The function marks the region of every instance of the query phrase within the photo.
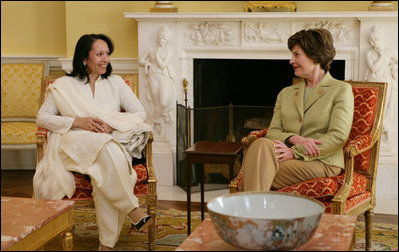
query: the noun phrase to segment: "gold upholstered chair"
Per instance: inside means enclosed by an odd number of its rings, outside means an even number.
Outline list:
[[[372,243],[371,237],[373,210],[376,204],[375,189],[380,147],[381,136],[386,89],[387,83],[346,81],[351,84],[354,97],[354,113],[352,125],[349,137],[344,148],[345,169],[343,173],[334,177],[327,177],[317,178],[294,185],[278,189],[277,191],[298,194],[314,198],[322,202],[326,207],[325,212],[329,213],[345,215],[357,215],[364,214],[366,225],[366,250],[370,250]],[[244,147],[244,157],[251,143],[257,139],[266,135],[267,129],[254,131],[242,139]],[[241,186],[243,178],[243,174],[241,170],[236,177],[232,180],[229,186],[231,194],[237,192]]]
[[[36,149],[36,133],[37,127],[35,121],[40,105],[41,85],[41,80],[45,70],[45,63],[2,63],[1,66],[1,149]]]
[[[150,132],[150,137],[143,151],[143,158],[139,160],[135,159],[133,161],[132,168],[137,172],[137,181],[134,190],[134,194],[138,197],[140,206],[145,205],[147,206],[147,213],[151,216],[154,221],[148,228],[148,245],[149,250],[153,250],[154,246],[157,199],[157,193],[156,189],[157,181],[152,163],[152,150],[153,134]],[[73,173],[75,180],[76,189],[71,199],[63,198],[66,200],[76,200],[75,209],[94,209],[94,203],[92,197],[92,188],[89,176],[74,172]],[[38,127],[37,130],[37,163],[43,158],[43,144],[45,143],[48,129]],[[138,89],[136,75],[120,75],[136,94]],[[44,101],[45,88],[56,80],[51,76],[44,76],[42,80],[42,89],[41,102]],[[68,231],[61,235],[64,244],[71,244],[71,241],[67,241],[67,239],[72,240],[72,234]]]

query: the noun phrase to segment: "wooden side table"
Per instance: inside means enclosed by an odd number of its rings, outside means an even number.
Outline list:
[[[204,163],[223,164],[229,164],[230,179],[233,179],[234,165],[235,159],[238,154],[242,151],[243,147],[241,143],[231,142],[223,142],[203,141],[199,141],[185,151],[186,155],[187,165],[187,227],[188,236],[191,232],[191,165],[194,163],[198,163],[202,164],[201,171],[200,183],[201,197],[201,220],[205,219],[204,218],[204,172],[203,165]]]
[[[75,202],[68,200],[40,200],[28,198],[10,197],[1,197],[1,250],[11,250],[18,251],[37,250],[57,235],[61,235],[63,250],[72,250],[73,240],[71,229],[73,225],[72,214],[72,210]]]

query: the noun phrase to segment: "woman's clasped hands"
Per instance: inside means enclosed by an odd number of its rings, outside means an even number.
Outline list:
[[[111,133],[114,129],[106,123],[100,119],[91,117],[76,117],[72,125],[73,128],[78,128],[98,133]]]
[[[289,142],[293,145],[295,145],[299,144],[304,146],[306,151],[306,155],[313,157],[316,157],[320,155],[320,151],[318,147],[318,145],[322,144],[322,142],[321,141],[310,138],[306,138],[298,135],[295,135],[289,138]],[[296,158],[295,157],[293,150],[284,143],[278,140],[274,140],[275,153],[278,160],[281,161],[292,159]]]
[[[278,140],[274,140],[275,144],[273,145],[275,148],[275,152],[276,156],[279,161],[283,161],[291,159],[294,159],[295,157],[292,149],[290,148],[282,142]]]
[[[295,145],[299,144],[304,146],[306,150],[306,155],[308,156],[315,157],[320,156],[320,151],[318,145],[322,144],[322,142],[318,140],[310,138],[303,137],[298,135],[294,135],[289,138],[289,142],[293,145]]]

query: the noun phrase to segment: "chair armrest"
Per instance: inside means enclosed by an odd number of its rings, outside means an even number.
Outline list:
[[[341,187],[332,200],[333,204],[333,212],[339,214],[343,214],[345,202],[349,196],[352,185],[353,178],[354,172],[354,157],[372,148],[376,142],[372,136],[368,135],[361,135],[352,140],[348,143],[344,149],[345,165],[345,175],[343,183]]]
[[[264,129],[250,132],[248,136],[244,137],[240,140],[243,145],[243,159],[245,158],[246,152],[252,142],[253,142],[257,139],[265,136],[267,132],[268,128]],[[243,168],[241,167],[240,171],[239,171],[237,176],[230,182],[229,187],[230,189],[230,193],[234,193],[238,192],[240,186],[239,183],[242,183],[242,178],[243,174],[241,169]]]
[[[146,161],[146,165],[148,172],[148,182],[154,182],[156,183],[157,181],[154,169],[153,167],[152,152],[153,133],[152,132],[148,133],[150,134],[148,141],[145,148]]]
[[[265,129],[249,132],[251,133],[247,136],[242,138],[241,143],[242,143],[244,147],[244,152],[249,146],[249,145],[257,139],[265,136],[267,132],[268,128],[265,128]]]
[[[232,180],[231,181],[229,185],[230,193],[237,193],[239,190],[239,182],[243,183],[242,182],[242,180],[243,172],[240,170],[236,177]]]
[[[375,141],[373,141],[373,137],[369,135],[361,135],[350,141],[344,149],[345,157],[346,158],[354,157],[355,156],[362,153],[367,150],[373,147]]]
[[[46,128],[38,127],[36,134],[37,140],[36,139],[37,151],[37,163],[39,163],[43,157],[43,145],[47,140],[47,134],[48,130]]]

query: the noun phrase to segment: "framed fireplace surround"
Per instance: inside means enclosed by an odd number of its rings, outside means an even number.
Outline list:
[[[367,62],[367,52],[371,50],[370,37],[376,27],[381,31],[379,36],[384,41],[384,47],[389,48],[396,57],[398,53],[398,12],[260,12],[190,13],[144,13],[124,12],[125,18],[132,18],[138,22],[138,54],[139,58],[147,52],[157,47],[159,31],[162,29],[168,35],[168,49],[172,56],[168,64],[168,69],[174,76],[175,97],[176,103],[185,104],[183,79],[187,79],[187,105],[194,108],[194,59],[266,59],[289,60],[291,56],[286,44],[288,37],[301,29],[318,28],[326,28],[332,33],[337,53],[335,59],[344,61],[344,75],[346,80],[363,81],[370,70]],[[396,116],[388,122],[396,130],[390,135],[388,140],[383,140],[380,155],[380,164],[386,170],[397,165],[397,98],[392,101]],[[155,168],[160,185],[176,185],[176,163],[169,167]],[[146,95],[146,78],[144,67],[138,66],[139,79],[140,99],[147,110],[149,104]],[[176,115],[174,115],[174,122],[169,125],[165,125],[166,134],[174,156],[176,155]],[[247,72],[246,74],[268,75],[263,72]],[[398,87],[397,78],[391,82],[393,87]],[[393,97],[397,97],[397,88],[393,89]],[[394,176],[388,172],[387,178]],[[157,151],[154,145],[154,156]],[[397,191],[394,196],[397,200]],[[176,112],[176,107],[171,110]],[[192,127],[190,131],[194,134]],[[397,189],[397,178],[395,183]]]

